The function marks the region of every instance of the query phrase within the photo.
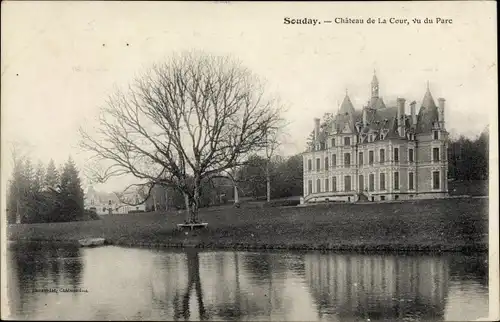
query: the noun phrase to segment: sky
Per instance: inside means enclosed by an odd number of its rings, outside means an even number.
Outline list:
[[[490,133],[496,133],[497,107],[496,4],[492,2],[398,2],[266,3],[235,3],[217,2],[191,3],[169,2],[2,2],[1,77],[2,174],[10,173],[10,149],[13,144],[45,163],[52,158],[57,163],[64,163],[70,154],[81,170],[87,162],[90,155],[78,148],[78,127],[82,125],[92,129],[98,111],[114,87],[126,86],[137,74],[174,53],[186,50],[200,50],[215,54],[233,56],[267,82],[267,90],[280,97],[286,106],[287,136],[280,153],[290,155],[304,151],[307,134],[313,129],[313,119],[327,112],[336,112],[347,91],[356,109],[360,109],[369,98],[371,80],[375,69],[380,83],[380,95],[389,103],[400,97],[421,102],[428,82],[434,98],[442,97],[446,99],[445,119],[449,133],[474,137],[490,124]],[[369,17],[387,19],[440,18],[453,20],[453,24],[366,24]],[[284,17],[298,19],[309,18],[321,21],[348,18],[365,19],[364,24],[285,25]],[[123,178],[96,187],[113,192],[132,180]]]

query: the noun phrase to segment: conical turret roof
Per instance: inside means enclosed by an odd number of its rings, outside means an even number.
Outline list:
[[[428,132],[432,130],[433,123],[438,121],[438,109],[433,98],[429,88],[427,86],[427,90],[422,101],[422,104],[417,117],[417,133],[421,133]]]

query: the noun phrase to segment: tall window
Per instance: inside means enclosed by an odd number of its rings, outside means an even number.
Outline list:
[[[327,177],[325,180],[324,189],[325,187],[325,192],[328,192],[329,190],[329,180]]]
[[[335,147],[336,144],[335,139],[336,138],[332,138],[331,141],[331,146],[334,147]]]
[[[374,162],[374,151],[369,151],[369,163],[371,166]]]
[[[380,149],[380,153],[379,155],[380,159],[380,163],[383,164],[385,161],[385,151],[384,149]]]
[[[380,182],[379,187],[380,185],[380,190],[384,190],[386,189],[385,186],[385,173],[380,173]]]
[[[329,161],[328,157],[325,157],[325,170],[328,170],[329,168]]]
[[[346,167],[350,167],[350,163],[351,159],[350,157],[351,157],[350,153],[345,153],[344,156],[344,166]]]
[[[359,191],[364,191],[365,187],[364,189],[364,177],[363,175],[359,175],[359,179],[358,188]]]
[[[336,154],[332,154],[332,167],[335,168],[337,164],[337,161]]]
[[[308,161],[308,171],[312,171],[312,161],[310,158]]]
[[[438,140],[439,138],[439,132],[438,131],[434,131],[433,134],[434,140]]]
[[[437,160],[438,162],[440,158],[439,157],[439,148],[433,148],[433,161],[437,162]]]
[[[394,160],[395,162],[399,162],[399,148],[394,148]]]
[[[413,149],[409,149],[408,152],[409,158],[409,162],[414,162],[414,151]]]
[[[348,137],[344,137],[344,145],[346,146],[350,146],[350,139],[352,138]]]
[[[362,166],[363,164],[363,152],[359,152],[359,165]]]
[[[347,191],[351,191],[351,175],[350,177],[349,175],[344,177],[344,190]]]
[[[374,191],[374,174],[370,174],[369,177],[369,191]]]
[[[409,190],[414,190],[414,174],[413,172],[409,172]]]
[[[320,163],[320,158],[317,158],[316,161],[316,171],[320,171],[321,170]]]
[[[316,186],[317,184],[316,188],[316,192],[319,192],[317,193],[321,192],[321,180],[319,179],[317,179]]]
[[[394,188],[395,190],[399,190],[399,172],[394,172]]]
[[[433,189],[438,190],[436,189],[440,189],[440,172],[438,171],[434,171],[433,174]]]
[[[309,180],[308,183],[308,192],[309,194],[313,193],[313,187],[312,180]]]
[[[337,190],[337,179],[336,177],[332,177],[332,188],[333,192],[336,192]]]

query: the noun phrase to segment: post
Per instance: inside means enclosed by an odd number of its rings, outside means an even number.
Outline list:
[[[165,211],[168,211],[168,187],[165,187]]]

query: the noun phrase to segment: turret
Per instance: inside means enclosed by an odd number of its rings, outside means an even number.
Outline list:
[[[405,135],[404,125],[405,117],[405,99],[403,98],[398,98],[397,101],[397,125],[399,136],[401,137]]]

